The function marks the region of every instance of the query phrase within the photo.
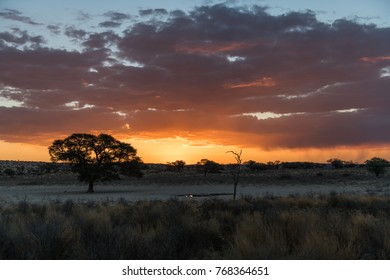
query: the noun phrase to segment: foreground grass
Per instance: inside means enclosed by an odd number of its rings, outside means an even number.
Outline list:
[[[196,201],[148,201],[133,203],[122,201],[116,203],[84,204],[76,204],[71,201],[61,204],[44,204],[36,205],[23,202],[11,207],[1,209],[0,220],[0,259],[390,259],[390,197],[329,195],[321,197],[255,198],[245,198],[235,201],[214,200]]]

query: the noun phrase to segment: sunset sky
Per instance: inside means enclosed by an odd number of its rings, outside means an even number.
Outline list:
[[[145,162],[164,162],[178,160],[194,163],[204,158],[226,163],[235,161],[226,151],[243,149],[243,160],[270,161],[310,161],[323,162],[334,157],[361,162],[374,156],[390,159],[390,0],[311,1],[266,0],[262,1],[176,1],[22,0],[0,0],[0,159],[49,161],[47,147],[54,141],[76,132],[111,134],[121,140],[132,144]]]

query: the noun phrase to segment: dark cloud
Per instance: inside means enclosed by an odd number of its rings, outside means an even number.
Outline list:
[[[131,16],[127,14],[111,11],[106,13],[105,12],[104,16],[110,18],[108,19],[110,20],[99,23],[100,28],[101,27],[108,28],[114,28],[118,27],[122,25],[123,21],[130,19],[131,19]]]
[[[22,50],[11,47],[3,47],[0,52],[0,83],[7,89],[0,93],[4,98],[21,102],[25,108],[0,108],[2,138],[11,141],[12,135],[23,136],[23,123],[13,124],[18,130],[7,129],[7,121],[17,112],[26,119],[36,121],[31,129],[44,135],[58,128],[51,122],[63,117],[74,121],[74,116],[87,118],[74,127],[80,130],[107,129],[119,132],[126,123],[132,128],[127,132],[133,136],[152,133],[156,136],[175,133],[179,136],[194,135],[209,135],[209,139],[218,143],[273,148],[334,147],[338,146],[382,144],[390,142],[389,106],[390,70],[390,28],[381,28],[342,19],[329,24],[318,21],[314,12],[292,12],[277,16],[270,15],[264,7],[241,8],[217,5],[199,7],[189,12],[158,10],[141,10],[140,15],[149,19],[132,25],[120,34],[110,31],[93,33],[74,27],[66,27],[65,34],[85,48],[81,51],[67,51],[39,47],[33,50]],[[101,27],[115,28],[129,17],[124,13],[107,12],[108,21],[100,23]],[[16,44],[31,41],[32,37],[3,32],[0,37],[4,42]],[[71,130],[71,122],[66,119],[63,130]],[[72,107],[73,102],[77,102],[79,111]]]
[[[118,27],[121,25],[121,22],[111,21],[105,21],[100,23],[99,22],[99,27],[109,28],[113,28]]]
[[[167,15],[168,13],[168,11],[164,9],[145,9],[143,10],[139,10],[139,14],[142,16],[156,16]]]
[[[5,19],[13,20],[32,25],[39,25],[41,24],[34,21],[29,17],[25,16],[23,16],[21,12],[16,10],[10,9],[5,9],[0,12],[0,17],[2,17]]]
[[[50,31],[52,33],[56,35],[59,35],[60,33],[60,26],[58,25],[48,25],[47,27]]]
[[[17,28],[12,28],[12,33],[10,32],[0,32],[0,40],[16,45],[16,46],[28,44],[29,43],[31,47],[37,47],[42,44],[46,42],[44,38],[41,36],[30,36],[27,31],[23,31]]]
[[[174,18],[176,18],[185,17],[186,15],[186,13],[184,11],[180,10],[174,10],[170,12],[169,11],[169,15]]]
[[[99,52],[81,53],[74,51],[73,52],[46,48],[42,48],[26,50],[20,50],[11,48],[7,48],[0,51],[0,59],[2,62],[0,65],[0,83],[6,86],[14,87],[20,89],[19,95],[23,95],[26,98],[31,98],[39,100],[41,104],[34,104],[40,106],[56,99],[57,94],[53,95],[53,91],[62,90],[75,90],[84,88],[84,84],[83,80],[88,80],[93,73],[87,71],[90,68],[100,64],[105,56],[105,52]],[[28,91],[32,89],[37,90],[43,90],[41,94],[32,94]]]
[[[89,35],[88,39],[83,42],[83,45],[89,49],[103,49],[108,45],[112,45],[116,43],[119,39],[119,36],[115,34],[115,33],[111,31],[106,32],[89,34]]]
[[[69,37],[71,38],[80,40],[85,38],[86,37],[88,33],[84,30],[75,28],[74,26],[68,26],[70,27],[66,27],[64,34]]]
[[[131,18],[131,16],[130,15],[118,12],[111,11],[104,14],[104,16],[108,17],[112,21],[118,22],[122,22],[123,21]]]
[[[41,135],[52,135],[54,133],[65,136],[75,132],[75,131],[82,132],[88,128],[88,131],[111,131],[109,130],[119,131],[123,130],[125,124],[122,117],[109,111],[99,108],[95,108],[76,110],[69,109],[67,110],[54,110],[18,108],[8,108],[0,107],[0,137],[4,140],[14,142],[37,143],[37,141],[44,141],[42,144],[48,145],[51,141]],[[25,132],[21,135],[20,133],[21,129]],[[19,116],[16,118],[11,116]]]
[[[289,149],[314,147],[321,148],[328,148],[341,146],[382,145],[390,142],[390,133],[387,128],[390,124],[388,110],[367,109],[359,112],[348,113],[344,112],[312,113],[301,114],[293,116],[270,119],[259,121],[256,117],[246,116],[231,118],[226,116],[188,111],[144,111],[136,114],[130,121],[134,121],[133,128],[142,132],[177,131],[187,131],[190,125],[192,134],[206,134],[205,131],[217,131],[224,134],[236,133],[235,138],[223,137],[212,139],[227,145],[237,144],[237,137],[240,138],[240,145],[247,147],[261,147],[271,149],[276,147]]]

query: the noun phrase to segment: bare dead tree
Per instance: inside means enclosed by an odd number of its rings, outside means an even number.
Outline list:
[[[234,170],[231,171],[231,173],[233,177],[234,186],[233,199],[236,200],[237,186],[239,182],[241,170],[242,162],[241,154],[242,156],[242,151],[241,149],[239,153],[234,151],[228,151],[225,153],[231,153],[233,154],[236,161],[236,165],[234,169]]]

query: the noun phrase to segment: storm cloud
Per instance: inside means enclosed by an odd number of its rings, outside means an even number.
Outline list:
[[[216,143],[268,149],[275,148],[314,148],[356,145],[381,145],[390,143],[390,28],[379,27],[342,19],[329,23],[320,22],[313,11],[292,12],[276,16],[269,14],[266,8],[255,6],[249,8],[216,5],[198,7],[188,12],[159,9],[138,11],[147,21],[138,20],[127,27],[123,24],[131,15],[111,11],[105,14],[106,20],[100,22],[94,31],[68,25],[63,32],[78,48],[72,49],[58,49],[40,46],[45,39],[15,29],[0,33],[0,72],[1,98],[22,104],[12,108],[0,107],[0,139],[13,142],[20,142],[57,135],[59,131],[107,131],[132,138],[152,133],[157,137],[198,135],[207,136]],[[28,17],[23,16],[17,11],[5,10],[0,16],[33,24]],[[28,42],[36,43],[34,48],[20,48],[16,46]]]

